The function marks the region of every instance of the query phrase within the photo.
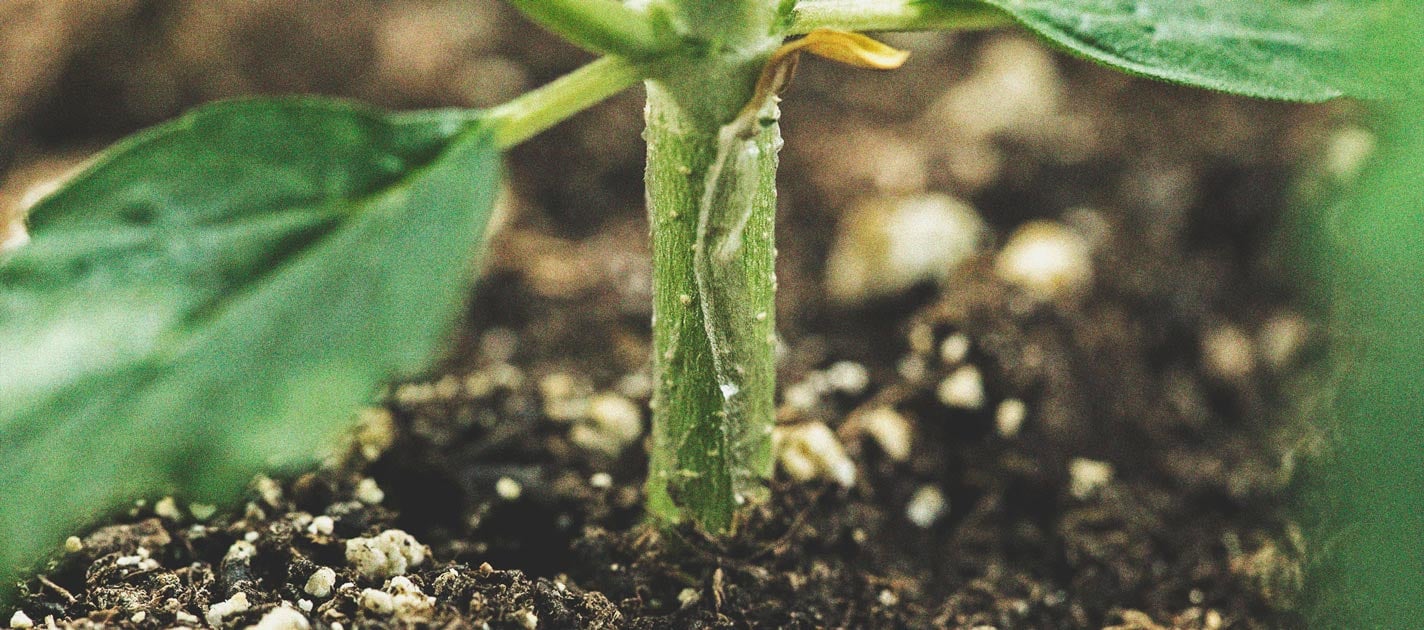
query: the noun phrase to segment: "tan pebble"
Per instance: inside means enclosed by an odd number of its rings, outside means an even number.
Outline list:
[[[936,390],[937,397],[944,404],[949,407],[972,410],[976,410],[982,408],[985,402],[985,394],[983,381],[981,373],[975,366],[965,365],[957,369],[940,382]]]
[[[1008,439],[1018,435],[1027,416],[1027,407],[1025,403],[1018,399],[1009,398],[1001,401],[996,410],[995,417],[996,431],[1000,437]]]
[[[829,389],[851,395],[859,395],[868,387],[870,379],[868,370],[861,364],[850,361],[841,361],[833,364],[825,370],[825,376]]]
[[[607,489],[612,487],[613,483],[613,477],[608,473],[602,472],[592,474],[589,480],[590,486],[597,489]]]
[[[640,408],[630,400],[617,394],[605,393],[592,397],[589,402],[589,420],[603,433],[622,444],[632,443],[642,436],[643,428],[642,414]]]
[[[1071,495],[1080,500],[1089,498],[1111,481],[1114,475],[1114,470],[1111,464],[1105,462],[1083,458],[1075,458],[1069,463],[1070,484],[1069,489]]]
[[[906,507],[905,513],[907,520],[924,530],[934,525],[948,510],[949,506],[941,491],[935,486],[927,484],[919,487],[912,496]]]
[[[973,208],[958,199],[940,194],[921,194],[900,198],[873,198],[853,208],[842,220],[827,263],[826,278],[827,290],[832,299],[845,304],[859,304],[876,297],[895,295],[921,281],[944,279],[977,251],[985,231],[984,222]]]
[[[377,505],[383,502],[385,495],[374,479],[368,478],[363,478],[357,484],[354,493],[355,498],[362,503],[369,505]]]
[[[1216,377],[1226,380],[1238,380],[1249,376],[1255,368],[1255,351],[1253,341],[1239,327],[1229,324],[1223,324],[1212,329],[1203,336],[1201,349],[1203,361],[1207,370]]]
[[[501,498],[508,501],[513,501],[519,499],[522,493],[522,487],[518,482],[511,478],[507,477],[500,477],[495,484],[495,492]]]
[[[1078,297],[1085,293],[1091,285],[1093,274],[1091,249],[1086,239],[1061,223],[1046,221],[1030,221],[1014,231],[996,258],[995,271],[1001,279],[1020,288],[1031,297],[1043,300]]]
[[[913,429],[908,420],[893,408],[882,406],[869,410],[860,416],[858,422],[865,432],[876,442],[887,457],[896,462],[908,461],[911,451],[913,435]]]
[[[946,365],[955,365],[964,361],[968,356],[971,346],[970,338],[962,333],[953,333],[941,341],[939,348],[939,354],[941,362]]]
[[[808,422],[795,425],[775,427],[773,439],[782,468],[795,479],[805,481],[816,478],[824,478],[835,482],[843,487],[849,488],[855,484],[857,473],[854,463],[848,456],[836,435],[822,422]]]

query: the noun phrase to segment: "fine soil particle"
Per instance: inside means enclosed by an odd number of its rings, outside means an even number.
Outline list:
[[[1258,628],[1299,626],[1294,610],[1309,547],[1285,510],[1296,460],[1311,442],[1290,412],[1303,406],[1297,384],[1315,346],[1311,323],[1297,311],[1278,236],[1292,184],[1350,113],[1337,109],[1272,104],[1141,82],[1050,53],[1019,35],[899,36],[917,57],[904,71],[878,76],[808,62],[787,96],[779,270],[782,465],[769,503],[752,510],[733,536],[714,540],[688,527],[659,532],[642,525],[650,276],[641,205],[638,96],[624,95],[512,153],[508,221],[494,241],[488,272],[446,363],[430,381],[392,386],[381,407],[368,410],[347,456],[285,481],[256,480],[245,505],[216,511],[171,500],[142,504],[83,535],[29,583],[19,606],[37,626],[191,627],[724,628]],[[886,255],[941,215],[922,212],[888,230],[862,230],[838,219],[858,207],[890,208],[946,193],[981,216],[981,243],[953,261]],[[578,57],[532,33],[506,50],[509,74],[541,80],[576,64]],[[828,294],[825,280],[858,263],[895,271],[896,291]],[[431,18],[432,3],[359,4],[395,37]],[[379,46],[325,61],[328,70],[394,63]],[[450,100],[408,74],[414,90],[385,101],[442,104]],[[1073,263],[1035,266],[1038,245]],[[102,62],[85,61],[70,72],[95,73]],[[260,16],[245,15],[242,29],[260,29]],[[347,92],[383,99],[369,84]],[[201,10],[173,2],[186,20]]]

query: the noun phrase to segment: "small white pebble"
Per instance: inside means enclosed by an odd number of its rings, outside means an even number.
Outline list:
[[[508,501],[513,501],[519,499],[522,494],[522,485],[510,477],[500,477],[495,484],[495,492],[501,498]]]
[[[615,393],[604,393],[591,397],[588,401],[588,415],[589,425],[601,438],[601,444],[584,446],[597,446],[599,450],[614,454],[621,452],[625,447],[635,442],[642,436],[643,430],[642,413],[638,405],[627,398]]]
[[[1239,328],[1233,325],[1227,324],[1216,327],[1204,335],[1201,349],[1203,361],[1207,370],[1219,378],[1226,380],[1236,380],[1248,377],[1255,368],[1254,345],[1252,339]]]
[[[524,609],[514,613],[514,620],[525,630],[536,630],[540,620],[532,610]]]
[[[200,619],[195,615],[183,610],[175,611],[175,621],[180,624],[193,626],[200,623]]]
[[[1031,296],[1043,300],[1081,295],[1090,285],[1093,275],[1090,245],[1082,236],[1060,223],[1047,221],[1031,221],[1015,230],[997,256],[995,270],[1001,279],[1026,291]]]
[[[147,613],[144,611],[138,611],[129,618],[132,623],[142,623],[147,617]]]
[[[83,542],[78,536],[69,536],[64,543],[64,549],[70,553],[76,553],[83,550],[84,546]]]
[[[647,372],[640,371],[626,375],[619,380],[615,388],[618,393],[631,399],[644,399],[651,395],[654,385],[652,378]]]
[[[934,525],[947,511],[949,506],[941,491],[935,486],[926,484],[921,486],[916,490],[907,504],[905,514],[908,520],[919,528],[926,529]]]
[[[227,600],[211,606],[205,616],[207,623],[212,626],[219,626],[224,618],[250,610],[251,605],[245,593],[239,591]]]
[[[224,557],[224,561],[229,562],[245,562],[256,556],[258,552],[255,546],[250,542],[246,540],[241,540],[233,543],[229,548]]]
[[[928,373],[928,367],[924,358],[914,355],[907,355],[900,360],[897,365],[897,372],[906,380],[912,382],[919,382],[924,381]]]
[[[298,600],[297,604],[298,608],[304,612],[310,613],[314,608],[314,603],[312,600],[303,598]]]
[[[357,484],[354,493],[355,498],[362,503],[369,505],[377,505],[383,502],[385,495],[383,491],[377,484],[375,480],[370,478],[363,478]]]
[[[346,558],[360,576],[370,579],[381,580],[404,574],[412,567],[418,566],[425,561],[426,549],[414,537],[401,530],[391,529],[382,532],[374,537],[364,537],[351,539],[346,542]]]
[[[587,418],[589,410],[589,402],[588,398],[591,393],[591,385],[584,380],[565,373],[552,373],[540,379],[539,386],[543,402],[543,411],[550,419],[559,422],[572,422]]]
[[[1004,438],[1012,438],[1018,435],[1027,416],[1027,406],[1023,401],[1013,398],[1003,400],[998,406],[995,415],[995,423],[997,434]]]
[[[858,420],[864,431],[876,442],[887,457],[896,462],[907,462],[910,456],[913,437],[913,429],[910,423],[902,414],[887,406],[880,406],[864,413]]]
[[[1309,325],[1302,317],[1292,314],[1282,314],[1271,317],[1263,326],[1258,335],[1261,354],[1271,366],[1277,369],[1283,369],[1289,366],[1298,356],[1310,335]]]
[[[460,380],[453,375],[448,374],[433,384],[434,390],[437,398],[441,400],[452,400],[460,396],[461,386]]]
[[[957,332],[946,337],[939,346],[939,352],[940,360],[946,365],[955,365],[965,360],[971,348],[971,342],[965,334]]]
[[[303,589],[307,594],[320,599],[328,597],[331,593],[336,580],[336,574],[334,570],[328,567],[321,567],[311,574]]]
[[[980,371],[974,366],[966,365],[958,368],[943,380],[938,386],[936,391],[938,399],[944,404],[949,407],[973,410],[981,409],[985,402],[985,395],[983,381]]]
[[[784,401],[786,405],[799,410],[810,410],[818,404],[820,397],[820,393],[811,381],[802,381],[789,386],[783,392]]]
[[[359,597],[359,605],[363,608],[375,614],[382,615],[389,615],[394,612],[395,607],[394,598],[392,595],[381,590],[371,588],[367,588],[362,591]]]
[[[922,193],[904,197],[872,197],[853,208],[842,217],[826,266],[826,286],[830,297],[839,303],[858,304],[879,296],[894,295],[923,280],[942,280],[976,253],[985,229],[983,220],[973,208],[961,201],[943,194]]]
[[[170,496],[160,499],[154,506],[154,513],[159,517],[173,521],[178,521],[182,519],[183,515],[175,500]]]
[[[333,622],[329,625],[331,630],[345,630],[343,624],[339,622]]]
[[[686,608],[700,600],[701,596],[698,590],[689,587],[681,590],[678,595],[677,598],[682,608]]]
[[[33,628],[34,623],[23,611],[17,610],[12,616],[9,623],[11,628],[16,629],[26,629]]]
[[[850,395],[857,395],[863,392],[869,385],[869,372],[864,366],[858,363],[849,361],[841,361],[831,365],[825,370],[826,378],[831,389]]]
[[[787,426],[779,426],[774,429],[773,438],[779,461],[786,472],[798,481],[808,481],[814,478],[823,478],[831,480],[846,488],[852,487],[856,482],[857,473],[854,463],[846,453],[835,433],[822,423],[816,421]]]
[[[334,519],[326,515],[320,515],[313,518],[311,523],[306,530],[311,534],[322,536],[330,536],[334,530]]]
[[[310,624],[306,617],[301,613],[285,604],[269,610],[256,624],[247,630],[309,630]]]
[[[590,476],[589,483],[591,487],[599,489],[607,489],[612,487],[613,483],[613,478],[608,472],[597,472]]]
[[[1069,489],[1071,495],[1080,500],[1087,499],[1112,480],[1115,471],[1110,463],[1083,458],[1074,458],[1069,465],[1070,484]]]
[[[244,534],[244,541],[251,543],[256,542],[260,537],[259,532],[255,531],[249,531]]]
[[[879,594],[877,599],[881,605],[889,607],[896,606],[899,602],[899,597],[892,590],[884,589]]]
[[[1377,142],[1373,133],[1364,127],[1351,126],[1336,130],[1328,140],[1324,154],[1326,170],[1332,175],[1348,181],[1357,175],[1375,150]]]

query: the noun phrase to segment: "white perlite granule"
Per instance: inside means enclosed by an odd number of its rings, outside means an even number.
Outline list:
[[[261,618],[257,624],[247,630],[310,630],[310,624],[305,616],[298,611],[284,604],[269,611]]]
[[[22,611],[17,610],[12,616],[10,620],[10,628],[17,629],[28,629],[33,627],[33,621]]]
[[[336,578],[336,574],[333,569],[326,567],[321,567],[312,573],[305,585],[304,590],[307,594],[317,598],[325,598],[330,595],[335,584]]]
[[[245,593],[238,592],[225,601],[212,605],[205,616],[207,623],[212,626],[219,626],[223,620],[227,617],[244,612],[250,609],[251,605]]]
[[[412,567],[418,566],[424,562],[426,554],[425,547],[409,534],[401,530],[391,529],[369,538],[362,537],[348,540],[346,544],[346,559],[361,577],[373,580],[382,580],[404,574]]]

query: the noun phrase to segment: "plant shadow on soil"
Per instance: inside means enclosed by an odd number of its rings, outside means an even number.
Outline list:
[[[21,606],[32,619],[142,627],[193,625],[240,592],[250,606],[220,620],[225,624],[253,624],[285,602],[321,625],[583,628],[1221,628],[1294,627],[1304,545],[1286,510],[1294,459],[1309,437],[1290,415],[1313,345],[1310,320],[1299,313],[1277,236],[1295,175],[1349,114],[1341,109],[1263,103],[1127,79],[1042,50],[1011,34],[950,39],[901,38],[918,56],[905,71],[880,77],[807,64],[787,98],[779,261],[784,431],[822,423],[834,430],[858,472],[854,487],[778,475],[771,502],[755,510],[731,539],[714,541],[687,528],[658,533],[641,525],[642,443],[590,420],[599,414],[646,419],[649,280],[639,181],[637,95],[623,96],[512,154],[515,212],[494,244],[489,270],[441,378],[394,387],[342,464],[254,490],[245,509],[196,521],[187,506],[143,506],[82,537],[82,550],[63,555],[29,585]],[[990,243],[941,281],[907,282],[901,290],[834,302],[823,289],[842,214],[869,197],[896,198],[948,191],[972,203],[990,226]],[[994,257],[1009,233],[1031,218],[1058,220],[1092,243],[1092,281],[1084,293],[1070,299],[1032,300],[996,272]],[[431,549],[409,578],[423,596],[384,609],[366,589],[400,590],[382,577],[360,574],[346,558],[346,541],[399,527]],[[1014,106],[1015,93],[994,94],[995,76],[1021,67],[1047,69],[997,83],[1027,90],[1016,118],[984,121],[957,104],[972,97]],[[982,402],[947,404],[938,385],[966,365],[980,373]],[[886,409],[906,429],[907,455],[856,419]],[[336,569],[336,589],[327,597],[311,595],[307,580],[321,566]],[[858,387],[828,376],[837,364],[865,375]],[[255,554],[232,552],[238,541],[251,542]]]

